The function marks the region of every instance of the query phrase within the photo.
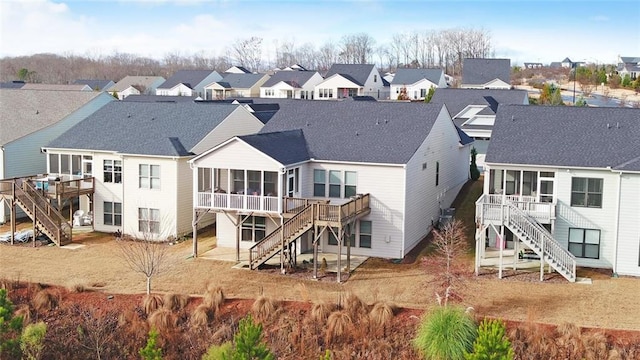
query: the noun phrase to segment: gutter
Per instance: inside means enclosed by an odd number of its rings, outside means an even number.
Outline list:
[[[613,272],[612,277],[618,277],[617,270],[618,245],[619,241],[619,225],[621,194],[621,188],[622,174],[621,170],[618,174],[617,192],[616,201],[616,207],[614,219],[615,219],[614,228],[614,243],[613,266]]]

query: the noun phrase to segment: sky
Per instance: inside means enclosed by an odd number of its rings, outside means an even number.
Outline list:
[[[110,55],[116,51],[154,58],[160,60],[169,52],[186,56],[197,53],[209,56],[223,55],[235,40],[256,36],[263,39],[263,57],[269,61],[278,42],[293,42],[298,46],[309,42],[317,48],[329,41],[336,43],[345,35],[365,32],[372,36],[378,45],[390,42],[394,33],[459,28],[485,29],[491,35],[496,57],[512,59],[512,63],[560,61],[567,57],[574,61],[597,63],[615,63],[618,56],[640,56],[640,0],[605,1],[575,0],[502,1],[458,0],[387,1],[369,0],[350,1],[344,0],[113,0],[84,1],[74,0],[0,0],[0,57],[46,53],[86,55]]]

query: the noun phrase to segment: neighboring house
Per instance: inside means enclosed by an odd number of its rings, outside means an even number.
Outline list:
[[[406,95],[412,100],[424,100],[428,93],[430,88],[440,88],[447,87],[443,69],[420,69],[398,68],[390,84],[391,99],[397,99],[401,92],[406,91]]]
[[[574,67],[574,63],[567,57],[565,59],[560,62],[561,63],[561,67],[566,68],[572,68]]]
[[[544,67],[542,63],[537,62],[533,63],[529,62],[525,62],[524,64],[524,68],[527,69],[539,69]]]
[[[314,99],[319,100],[331,100],[356,96],[372,96],[377,99],[387,99],[389,96],[389,84],[379,73],[375,65],[369,64],[333,64],[325,76],[324,80],[315,86],[314,95]]]
[[[264,125],[242,106],[201,102],[113,102],[104,107],[47,145],[49,174],[69,175],[63,168],[70,158],[81,157],[84,165],[74,176],[85,177],[94,176],[95,191],[92,204],[80,202],[80,210],[94,212],[94,230],[112,232],[119,230],[134,237],[151,237],[161,239],[180,236],[191,231],[192,197],[192,174],[187,161],[196,155],[236,135],[255,133]]]
[[[510,77],[511,71],[510,59],[497,59],[475,58],[467,58],[463,60],[463,67],[461,88],[499,89],[511,89],[511,81]]]
[[[431,102],[445,104],[450,113],[452,118],[457,126],[469,136],[474,139],[474,147],[478,153],[476,160],[478,166],[482,171],[485,156],[492,134],[492,130],[496,115],[499,106],[507,104],[524,105],[528,105],[528,92],[524,90],[474,89],[441,88],[436,90]]]
[[[226,74],[251,74],[252,72],[244,67],[242,66],[232,66],[232,67],[226,70],[225,73]]]
[[[220,81],[222,77],[218,72],[211,70],[179,70],[156,89],[156,95],[169,96],[183,96],[192,97],[192,96],[204,98],[204,87],[216,81]]]
[[[230,98],[253,97],[260,97],[260,87],[269,79],[269,75],[265,74],[241,73],[226,73],[222,80],[214,82],[204,87],[205,95],[205,100],[222,100]]]
[[[402,258],[423,239],[437,222],[442,208],[448,208],[469,176],[470,139],[455,127],[444,105],[418,103],[337,101],[289,101],[280,103],[280,109],[258,134],[235,137],[199,155],[191,161],[194,177],[194,227],[199,225],[198,219],[211,211],[217,214],[217,245],[221,247],[251,248],[251,267],[255,268],[275,254],[283,240],[288,248],[293,243],[298,253],[311,250],[316,239],[319,251],[336,253],[348,243],[351,254],[389,258]],[[287,222],[284,238],[279,236],[283,220]],[[264,245],[277,247],[265,250]],[[315,212],[315,222],[310,212]]]
[[[18,89],[22,88],[25,84],[25,82],[20,80],[13,80],[15,81],[5,82],[1,82],[0,85],[0,89]]]
[[[110,88],[116,84],[111,80],[106,80],[86,79],[79,79],[74,82],[74,84],[80,84],[87,85],[92,89],[95,91],[105,91]]]
[[[272,75],[260,88],[260,98],[285,98],[308,99],[313,99],[314,91],[314,87],[324,80],[318,72],[314,71],[294,70],[296,71],[281,70]]]
[[[120,101],[121,100],[130,95],[138,95],[142,94],[147,95],[154,95],[157,87],[166,81],[164,78],[159,76],[127,76],[114,85],[106,90],[108,92],[113,95],[115,93]]]
[[[85,84],[53,84],[31,83],[25,83],[21,88],[21,90],[35,90],[58,91],[95,91],[91,87]]]
[[[555,69],[562,68],[562,63],[560,62],[551,62],[549,66],[551,68]]]
[[[0,179],[6,179],[47,173],[46,156],[41,152],[41,148],[67,130],[108,103],[115,100],[107,94],[96,92],[31,90],[21,90],[1,89],[0,97]],[[0,223],[4,223],[9,213],[4,203],[0,199]],[[2,187],[2,191],[9,190]]]
[[[476,212],[477,224],[482,227],[477,230],[477,268],[487,261],[485,247],[514,249],[515,254],[506,260],[510,267],[518,261],[518,253],[539,258],[544,254],[544,262],[571,281],[575,280],[575,266],[581,266],[612,269],[614,274],[640,276],[640,141],[640,109],[500,105],[496,119],[491,143],[487,152],[483,194],[477,202]]]
[[[633,80],[637,79],[640,74],[640,57],[623,57],[619,56],[618,60],[617,71],[620,76],[624,78],[627,75],[629,75],[630,79]]]

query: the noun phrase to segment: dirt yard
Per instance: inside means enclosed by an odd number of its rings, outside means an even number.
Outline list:
[[[229,298],[254,298],[261,294],[283,300],[336,300],[341,294],[352,292],[368,303],[378,300],[391,301],[402,307],[425,309],[435,305],[435,296],[427,283],[432,278],[425,271],[419,260],[409,264],[397,264],[381,259],[369,259],[350,276],[349,280],[341,284],[330,281],[318,281],[298,276],[276,274],[267,272],[232,269],[233,263],[191,258],[191,241],[171,246],[165,272],[152,280],[153,292],[175,292],[185,294],[202,294],[208,283],[212,282],[222,287]],[[616,329],[640,330],[640,278],[613,278],[601,272],[582,270],[580,275],[593,278],[592,285],[571,284],[558,277],[542,282],[537,281],[538,274],[518,274],[499,281],[494,273],[469,277],[468,285],[463,294],[463,305],[473,307],[478,315],[499,317],[509,320],[524,320],[558,324],[570,322],[580,326]],[[129,269],[119,253],[119,249],[110,234],[88,233],[75,236],[74,243],[83,245],[76,249],[43,246],[39,247],[0,245],[0,278],[65,286],[79,281],[92,289],[108,294],[130,294],[143,293],[145,289],[145,278]],[[203,252],[215,246],[215,237],[205,233],[198,249]],[[481,185],[476,181],[469,193],[476,193]],[[9,230],[6,225],[0,228],[0,233]]]

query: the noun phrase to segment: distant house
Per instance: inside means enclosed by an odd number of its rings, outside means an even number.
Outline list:
[[[490,248],[503,249],[505,262],[501,267],[517,265],[531,256],[542,259],[541,274],[546,264],[571,281],[576,281],[576,266],[612,269],[614,274],[640,276],[640,162],[640,109],[620,108],[528,106],[506,105],[499,107],[490,144],[487,152],[483,194],[476,203],[477,237],[476,268],[490,261],[486,255]]]
[[[179,70],[158,87],[155,94],[165,96],[183,96],[192,97],[192,96],[204,98],[204,87],[214,82],[221,80],[222,76],[217,72],[213,70]]]
[[[567,56],[565,59],[561,61],[561,67],[566,68],[571,68],[575,67],[572,65],[574,64]]]
[[[269,75],[265,74],[241,73],[225,73],[224,77],[220,80],[209,84],[204,87],[205,95],[205,100],[220,100],[229,98],[244,97],[260,97],[260,87],[269,79]]]
[[[325,76],[324,80],[315,86],[314,95],[314,99],[319,100],[330,100],[364,95],[371,96],[377,99],[387,99],[389,96],[389,83],[381,77],[375,65],[371,64],[333,64]]]
[[[562,67],[562,63],[560,62],[551,62],[549,66],[550,68],[557,69]]]
[[[25,84],[25,82],[20,80],[13,80],[15,81],[4,82],[0,82],[0,89],[18,89],[22,88]]]
[[[511,89],[511,81],[510,77],[511,71],[510,59],[496,59],[474,58],[466,58],[463,62],[463,66],[461,88],[498,89]]]
[[[111,80],[105,80],[83,79],[79,79],[75,81],[74,80],[74,84],[80,84],[87,85],[92,89],[95,91],[105,91],[111,87],[116,84]]]
[[[46,154],[41,152],[41,148],[70,128],[91,114],[115,99],[105,93],[84,91],[23,90],[0,89],[0,179],[5,179],[47,173],[47,167]],[[7,219],[8,212],[0,194],[0,223],[4,223]],[[76,170],[81,164],[80,159],[75,158],[65,163],[68,171]],[[0,184],[0,190],[7,191],[4,184]]]
[[[430,88],[440,88],[447,87],[443,69],[420,69],[398,68],[390,84],[390,89],[391,99],[397,99],[401,92],[406,90],[406,95],[413,100],[424,100],[429,91]]]
[[[114,85],[106,90],[111,94],[115,93],[120,100],[121,100],[128,96],[133,94],[138,95],[140,94],[151,95],[155,94],[155,89],[165,81],[164,77],[156,76],[127,76]]]
[[[228,74],[251,74],[252,72],[244,67],[242,66],[232,66],[232,67],[226,70],[225,73]]]
[[[53,84],[31,83],[26,83],[20,88],[23,90],[35,90],[58,91],[95,91],[91,87],[85,84]]]
[[[94,178],[94,191],[92,204],[80,200],[80,209],[85,211],[92,210],[95,218],[93,225],[96,231],[113,232],[120,229],[124,234],[161,240],[178,237],[191,231],[193,178],[187,161],[196,155],[236,135],[255,133],[264,125],[241,105],[222,104],[203,102],[111,102],[45,146],[48,156],[48,173],[65,176],[64,166],[70,158],[81,157],[84,165],[76,176]],[[214,221],[211,217],[203,223]]]
[[[322,76],[316,71],[292,70],[282,70],[273,74],[260,88],[260,98],[285,98],[308,99],[313,99],[315,85],[323,81]]]
[[[624,77],[628,74],[632,81],[633,80],[637,79],[640,74],[640,57],[623,57],[619,56],[618,59],[617,70],[618,74],[622,77]]]
[[[524,69],[537,69],[542,68],[544,67],[542,63],[538,62],[525,62],[524,65]]]

